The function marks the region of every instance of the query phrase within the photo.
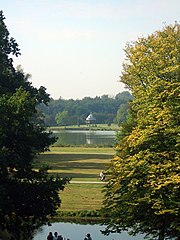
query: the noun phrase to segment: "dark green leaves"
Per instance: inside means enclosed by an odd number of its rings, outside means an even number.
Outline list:
[[[51,133],[46,131],[41,117],[37,111],[37,105],[41,103],[47,104],[49,100],[49,96],[43,86],[38,89],[34,88],[29,81],[30,75],[24,73],[21,68],[14,69],[11,55],[19,56],[19,49],[17,44],[13,38],[9,38],[9,33],[4,22],[4,17],[1,10],[0,15],[0,192],[0,232],[5,229],[10,233],[12,239],[26,239],[31,236],[32,231],[49,221],[49,216],[54,216],[57,208],[60,204],[59,191],[63,189],[68,180],[57,177],[49,177],[47,173],[47,169],[42,169],[38,171],[33,170],[33,160],[36,155],[47,150],[55,140],[51,135]]]

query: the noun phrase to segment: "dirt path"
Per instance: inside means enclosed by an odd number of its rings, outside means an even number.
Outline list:
[[[105,182],[99,181],[70,181],[70,183],[84,183],[87,184],[85,183],[92,184],[105,184]]]

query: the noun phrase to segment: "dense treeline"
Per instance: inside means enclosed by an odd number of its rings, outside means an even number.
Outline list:
[[[78,125],[85,124],[85,120],[89,113],[93,111],[93,114],[96,118],[96,123],[101,124],[101,123],[106,124],[110,124],[114,122],[120,125],[125,119],[127,114],[128,106],[128,102],[132,99],[132,95],[127,91],[123,91],[125,92],[118,93],[114,98],[107,95],[103,95],[100,97],[90,98],[92,97],[86,97],[81,100],[78,99],[76,100],[71,99],[67,100],[61,98],[57,100],[51,99],[51,100],[48,106],[41,104],[39,108],[45,116],[45,124],[48,126],[53,126],[57,125],[57,115],[62,113],[64,117],[62,123],[58,123],[61,125]]]

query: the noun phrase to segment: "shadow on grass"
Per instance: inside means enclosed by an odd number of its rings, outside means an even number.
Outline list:
[[[64,170],[72,170],[76,171],[76,169],[97,169],[99,170],[104,169],[106,162],[108,163],[111,158],[111,156],[110,155],[102,154],[48,154],[46,155],[40,155],[35,161],[34,167],[40,168],[39,167],[44,164],[45,164],[49,165],[50,169],[59,170],[57,169]],[[88,177],[86,173],[85,175]]]
[[[70,162],[80,160],[97,159],[110,159],[111,157],[111,155],[105,154],[91,154],[93,153],[87,154],[76,154],[72,153],[68,154],[63,154],[64,153],[60,154],[47,154],[43,155],[43,154],[38,157],[38,159],[47,159],[49,162],[50,160],[55,162],[56,161],[60,162],[59,161],[63,162],[72,161]]]
[[[55,173],[55,172],[52,174],[50,174],[55,176],[58,175],[59,177],[66,178],[64,177],[72,178],[71,180],[73,180],[73,178],[84,178],[84,179],[87,178],[94,178],[98,180],[96,181],[99,181],[98,176],[99,175],[93,174],[88,174],[90,173],[85,174],[81,173]]]

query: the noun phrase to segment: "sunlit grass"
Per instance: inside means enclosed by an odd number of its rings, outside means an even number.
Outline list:
[[[76,126],[78,125],[62,126],[57,126],[51,127],[48,129],[55,130],[66,130],[70,129],[74,130],[72,129],[79,130],[90,130],[88,129],[95,130],[108,130],[119,131],[120,129],[120,127],[116,124],[106,125],[108,124],[97,124],[89,126],[85,124],[84,125]]]
[[[51,147],[50,150],[51,153],[67,153],[67,154],[71,153],[75,154],[84,153],[86,154],[89,153],[89,154],[91,153],[95,154],[93,153],[99,154],[97,153],[103,154],[101,153],[113,155],[115,150],[112,148],[93,148],[77,147]],[[44,153],[47,154],[49,154],[49,152]]]
[[[69,177],[75,180],[80,178],[86,180],[86,178],[93,181],[97,180],[100,171],[106,169],[112,158],[114,154],[114,150],[110,148],[82,148],[78,147],[72,148],[65,148],[57,147],[52,149],[51,147],[52,151],[42,154],[36,159],[34,164],[34,168],[38,169],[40,166],[47,165],[49,166],[49,173],[54,174],[60,174],[61,177]]]
[[[72,183],[66,185],[64,191],[60,193],[62,204],[58,211],[69,211],[92,210],[97,210],[101,208],[102,204],[103,195],[102,190],[104,185],[99,179],[99,174],[101,170],[105,170],[113,157],[115,152],[113,148],[98,148],[64,147],[52,147],[49,152],[42,154],[35,159],[34,168],[37,169],[43,165],[49,165],[50,168],[49,173],[53,175],[57,174],[61,177],[67,177],[71,178],[71,182],[78,181],[82,181],[87,183]],[[93,183],[88,183],[89,182],[95,182]]]
[[[71,211],[90,210],[96,210],[100,209],[102,205],[103,195],[102,191],[103,185],[101,184],[88,184],[82,183],[84,184],[69,184],[61,194],[60,196],[62,200],[62,204],[59,210],[60,211]]]

